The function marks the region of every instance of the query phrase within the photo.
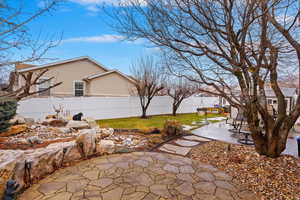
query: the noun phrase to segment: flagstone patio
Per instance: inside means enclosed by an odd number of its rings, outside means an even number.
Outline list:
[[[155,151],[160,152],[169,153],[182,156],[187,156],[190,151],[191,151],[193,147],[200,145],[206,142],[213,141],[210,139],[193,135],[186,135],[188,136],[184,136],[178,139],[172,140],[164,144]]]
[[[135,152],[135,153],[104,156],[80,162],[74,166],[61,169],[27,189],[18,199],[21,200],[77,200],[81,199],[92,200],[171,200],[224,200],[252,200],[257,199],[255,195],[247,189],[232,183],[232,178],[223,172],[209,165],[195,161],[185,157],[171,155],[164,153],[151,153]]]

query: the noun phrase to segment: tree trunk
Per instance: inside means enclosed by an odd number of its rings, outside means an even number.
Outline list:
[[[178,107],[174,105],[173,104],[172,111],[172,115],[175,116],[176,116],[177,111]]]
[[[142,114],[141,118],[143,118],[143,119],[147,118],[146,113],[147,108],[142,108]]]
[[[266,130],[264,130],[269,132],[263,136],[258,136],[256,133],[252,134],[255,145],[255,148],[257,152],[261,155],[263,155],[274,158],[279,157],[281,153],[285,150],[287,137],[290,129],[285,127],[286,128],[281,128],[278,130],[272,129]]]

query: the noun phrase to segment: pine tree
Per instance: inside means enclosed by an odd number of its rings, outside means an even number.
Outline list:
[[[13,99],[0,99],[0,133],[6,131],[11,125],[9,122],[9,120],[13,118],[16,113],[17,105],[17,101]]]

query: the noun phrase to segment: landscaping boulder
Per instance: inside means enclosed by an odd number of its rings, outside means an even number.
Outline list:
[[[91,118],[86,118],[82,120],[85,121],[89,124],[90,128],[95,128],[99,127],[95,119]]]
[[[80,129],[78,133],[81,134],[97,134],[97,130],[95,129],[81,129],[81,131]]]
[[[25,131],[29,128],[28,127],[26,124],[23,124],[19,125],[15,125],[10,127],[7,131],[0,133],[1,138],[2,137],[6,137],[14,135],[16,135]]]
[[[45,126],[48,126],[51,122],[55,120],[54,118],[51,118],[44,120],[41,124]]]
[[[6,182],[10,179],[12,179],[14,174],[17,162],[22,159],[24,155],[23,151],[15,150],[1,150],[0,153],[0,198],[2,199],[6,186]]]
[[[77,136],[76,142],[77,146],[80,151],[82,155],[82,157],[86,158],[86,157],[94,154],[96,150],[96,134],[92,134],[88,133],[86,134],[81,134],[78,138]]]
[[[114,133],[114,129],[112,128],[99,128],[99,132],[103,134],[104,137],[110,136]]]
[[[63,163],[80,159],[81,158],[80,154],[77,150],[76,144],[73,140],[72,142],[56,143],[51,144],[45,148],[42,148],[31,150],[22,151],[24,152],[22,159],[17,159],[17,162],[15,166],[15,171],[13,177],[17,182],[20,186],[19,188],[21,189],[28,186],[33,183],[35,183],[47,175],[53,173],[57,169],[61,167]],[[30,163],[31,166],[30,171],[30,179],[28,175],[24,180],[25,170],[25,162]],[[64,152],[64,148],[67,150]]]
[[[132,138],[125,138],[127,139],[123,140],[123,145],[129,146],[133,145],[133,141]]]
[[[97,144],[97,153],[104,154],[110,154],[114,152],[115,150],[115,146],[114,141],[110,140],[102,140],[98,143]]]
[[[77,145],[75,141],[69,141],[71,142],[55,143],[48,145],[47,149],[61,149],[63,151],[64,147],[66,150],[64,157],[63,162],[63,163],[79,160],[81,157],[81,155],[79,151],[78,150]]]
[[[86,129],[90,128],[89,124],[87,122],[83,121],[77,121],[71,120],[67,123],[66,127],[70,128],[79,129]]]
[[[61,127],[56,129],[62,133],[67,134],[68,134],[72,132],[72,129],[70,128],[65,127]]]
[[[35,122],[36,121],[32,118],[24,118],[26,124],[31,125],[33,125]]]
[[[23,117],[19,115],[15,115],[9,122],[10,124],[15,125],[21,124],[25,124],[26,122],[24,118],[25,117]]]
[[[60,119],[54,119],[50,121],[49,124],[50,126],[57,127],[62,127],[66,126],[66,125],[68,122],[64,120]]]
[[[43,140],[37,136],[32,136],[27,138],[27,142],[31,144],[42,144],[43,142]]]

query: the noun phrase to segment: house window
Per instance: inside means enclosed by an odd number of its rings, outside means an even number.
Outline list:
[[[50,80],[47,79],[49,78],[40,78],[39,81],[40,85],[39,83],[38,86],[39,96],[50,96],[50,89],[46,89],[49,88],[51,85]]]
[[[273,100],[273,104],[277,104],[277,100]]]
[[[223,100],[223,105],[227,104],[226,103],[226,100],[224,98]]]
[[[84,82],[82,81],[75,81],[74,84],[74,92],[75,96],[84,96]]]
[[[267,99],[267,104],[271,105],[272,103],[272,99]]]

